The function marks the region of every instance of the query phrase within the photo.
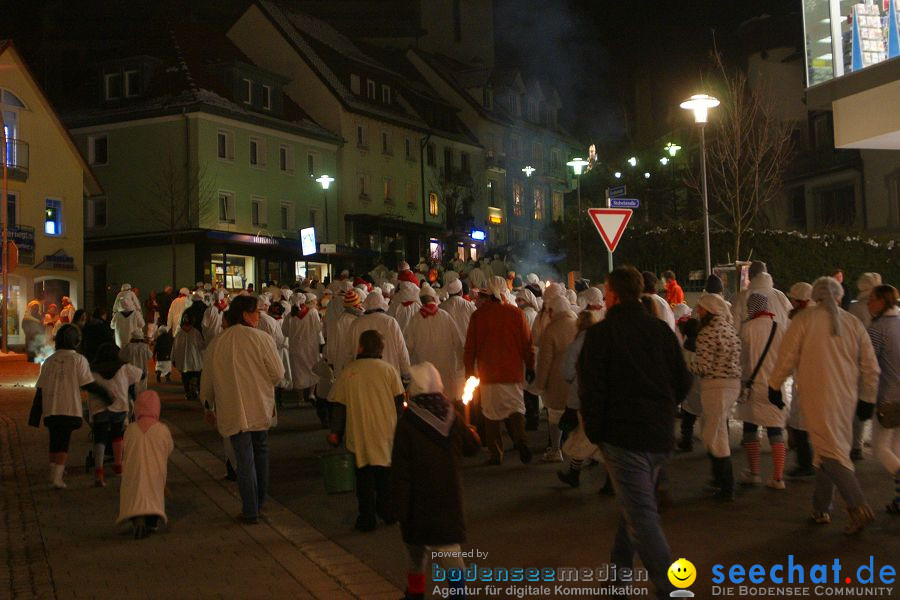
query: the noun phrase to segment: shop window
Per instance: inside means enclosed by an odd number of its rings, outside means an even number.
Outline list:
[[[86,223],[89,228],[101,228],[107,226],[107,199],[102,197],[96,198],[87,198],[87,214]]]
[[[105,133],[101,135],[93,135],[88,137],[89,147],[89,163],[93,166],[100,166],[108,164],[108,137]]]
[[[253,257],[217,254],[211,255],[212,281],[214,287],[221,285],[230,290],[244,290],[248,283],[253,282],[254,278],[254,261]]]
[[[437,193],[431,192],[429,195],[429,214],[432,216],[438,216],[439,212],[439,201]]]
[[[44,233],[49,236],[58,236],[62,235],[62,200],[47,198],[45,205],[45,218]]]

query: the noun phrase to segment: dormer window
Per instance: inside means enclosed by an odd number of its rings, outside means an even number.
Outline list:
[[[243,86],[243,95],[242,100],[244,104],[250,105],[252,102],[252,98],[253,82],[250,80],[245,78],[242,80]]]
[[[271,110],[272,106],[271,103],[272,91],[272,87],[268,85],[261,85],[261,98],[262,108],[265,110]]]
[[[536,124],[539,120],[539,114],[538,103],[534,101],[528,101],[528,119]]]
[[[360,76],[355,74],[351,74],[350,79],[350,87],[353,94],[359,95],[361,91],[361,85]]]
[[[381,89],[382,97],[382,102],[386,104],[391,104],[391,88],[387,85],[382,85]]]
[[[120,73],[108,73],[104,75],[104,96],[106,100],[113,100],[120,99],[123,93],[122,76]]]
[[[367,98],[372,100],[376,100],[376,86],[375,82],[371,80],[367,80]]]
[[[126,70],[124,73],[124,93],[126,98],[133,98],[139,96],[141,92],[140,77],[140,72],[135,69],[133,70]]]

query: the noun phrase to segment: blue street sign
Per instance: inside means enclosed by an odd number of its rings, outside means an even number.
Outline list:
[[[626,193],[626,187],[627,186],[623,185],[607,188],[607,197],[609,198],[624,197]]]
[[[640,203],[639,199],[632,198],[610,197],[610,208],[626,208],[635,209],[639,207]]]

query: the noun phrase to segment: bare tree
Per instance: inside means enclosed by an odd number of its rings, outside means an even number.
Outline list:
[[[200,217],[209,207],[213,206],[213,192],[214,186],[206,174],[205,168],[186,168],[170,153],[161,159],[157,169],[150,174],[149,188],[155,200],[146,207],[146,219],[169,235],[171,251],[172,286],[177,286],[177,237],[179,232],[200,226]]]
[[[710,197],[721,209],[725,226],[732,233],[734,257],[739,260],[744,235],[760,220],[763,209],[781,195],[784,172],[793,151],[791,124],[779,119],[765,90],[751,86],[746,73],[727,69],[720,53],[714,53],[716,68],[722,83],[721,105],[716,110],[709,126],[707,151],[708,185]],[[699,175],[692,173],[688,182],[691,187],[700,190]]]
[[[460,171],[442,176],[433,172],[429,178],[430,189],[435,191],[438,195],[440,211],[445,230],[445,247],[455,252],[456,244],[459,240],[457,233],[472,223],[472,208],[480,199],[481,188],[475,182],[475,178]]]

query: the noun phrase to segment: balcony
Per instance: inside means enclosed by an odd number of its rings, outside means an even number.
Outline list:
[[[16,139],[6,139],[6,164],[8,177],[15,180],[26,181],[28,177],[29,167],[29,146],[27,142]]]

